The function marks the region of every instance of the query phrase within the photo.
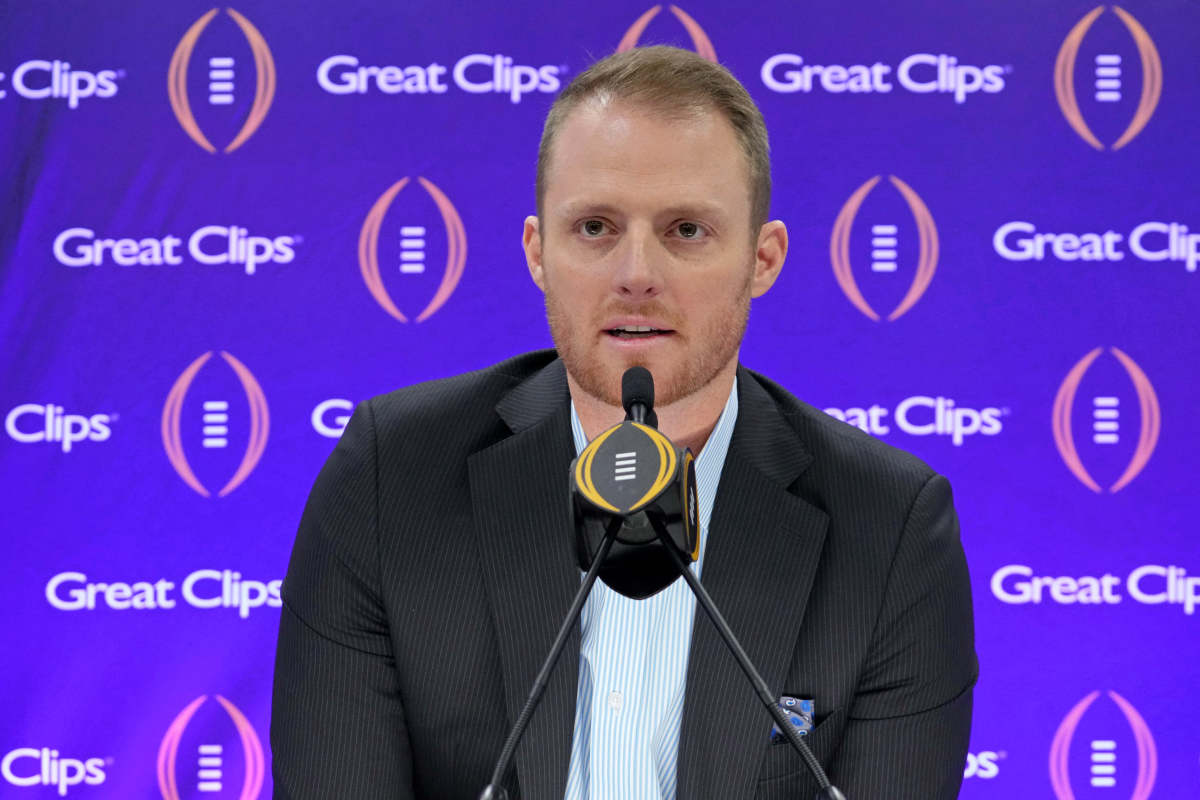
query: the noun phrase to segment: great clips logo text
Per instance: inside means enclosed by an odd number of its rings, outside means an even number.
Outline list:
[[[996,778],[999,774],[1000,770],[998,762],[1007,757],[1007,753],[1003,751],[980,751],[973,753],[968,753],[963,775],[964,780],[974,778],[988,780]]]
[[[1141,223],[1130,229],[1128,236],[1110,229],[1102,232],[1040,232],[1034,223],[1027,221],[1011,221],[999,226],[993,236],[992,243],[996,254],[1009,261],[1043,261],[1049,259],[1065,262],[1123,262],[1128,253],[1141,262],[1171,262],[1184,265],[1187,272],[1195,272],[1200,264],[1200,233],[1191,233],[1187,225],[1178,222],[1150,221]]]
[[[991,407],[976,408],[959,404],[951,397],[918,395],[902,399],[892,410],[879,404],[861,407],[838,408],[834,407],[823,409],[826,413],[876,436],[887,436],[892,430],[889,418],[901,432],[911,436],[947,436],[955,446],[962,446],[967,439],[976,435],[993,436],[1003,431],[1003,417],[1009,413],[1007,408]]]
[[[67,109],[76,110],[82,101],[90,98],[107,99],[115,97],[118,91],[117,81],[125,77],[125,70],[107,69],[92,71],[75,67],[69,61],[34,59],[20,63],[8,73],[0,71],[0,100],[8,96],[8,89],[2,88],[7,78],[12,91],[19,97],[30,100],[50,100],[65,101]]]
[[[1173,565],[1152,564],[1140,566],[1130,571],[1125,577],[1109,572],[1099,575],[1038,575],[1028,565],[1012,564],[1000,568],[993,574],[990,586],[993,596],[1002,603],[1013,605],[1038,605],[1044,603],[1063,605],[1118,605],[1126,596],[1140,605],[1162,605],[1178,608],[1191,617],[1200,605],[1200,577],[1189,576],[1186,569]]]
[[[45,586],[44,595],[50,606],[61,611],[92,611],[103,608],[116,611],[133,610],[173,610],[181,599],[189,607],[203,610],[222,609],[236,609],[240,618],[247,619],[252,611],[259,608],[281,608],[280,592],[281,579],[264,581],[249,578],[234,570],[200,569],[190,573],[181,581],[172,581],[165,578],[125,581],[91,581],[85,573],[73,571],[61,572],[51,577]]]
[[[952,96],[956,104],[964,104],[969,97],[978,93],[997,94],[1006,88],[1006,77],[1012,70],[1011,66],[994,64],[979,66],[966,63],[957,56],[944,53],[916,53],[903,58],[895,66],[879,61],[868,64],[821,64],[807,62],[801,55],[794,53],[779,53],[768,58],[761,67],[760,76],[764,85],[772,91],[785,94],[821,92],[859,94],[890,93],[897,88],[916,94],[936,94]]]
[[[505,94],[513,104],[518,104],[525,95],[533,92],[555,94],[562,86],[561,76],[566,70],[565,66],[550,65],[534,66],[520,64],[512,57],[502,54],[473,53],[460,57],[451,67],[435,61],[425,65],[365,65],[356,55],[340,54],[327,57],[318,66],[316,74],[318,85],[329,94],[340,95],[365,94],[373,92],[389,95],[443,95],[448,93],[451,85],[468,94]]]
[[[18,747],[6,753],[0,761],[0,775],[8,785],[19,787],[53,787],[59,796],[66,797],[73,787],[82,785],[95,786],[103,784],[106,778],[105,768],[112,763],[112,758],[75,758],[64,756],[56,749],[45,747]]]
[[[325,437],[335,439],[340,438],[344,431],[354,407],[354,402],[341,398],[331,398],[319,403],[311,412],[310,419],[314,431]]]
[[[84,414],[68,413],[64,406],[53,404],[24,403],[13,408],[5,417],[5,430],[10,438],[21,443],[47,443],[59,447],[63,453],[70,453],[75,446],[85,441],[104,442],[111,438],[111,424],[117,420],[117,414]]]
[[[264,236],[251,233],[249,229],[235,225],[204,225],[184,238],[169,234],[162,237],[105,237],[89,227],[74,227],[65,229],[55,237],[52,248],[55,259],[62,265],[70,267],[92,267],[111,265],[124,267],[147,266],[177,266],[185,263],[185,254],[195,263],[208,266],[231,265],[240,266],[245,275],[253,275],[262,264],[290,264],[295,258],[295,247],[301,238],[297,236]]]

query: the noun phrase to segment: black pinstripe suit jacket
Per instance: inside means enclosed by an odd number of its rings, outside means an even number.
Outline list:
[[[271,730],[276,798],[477,798],[580,580],[573,551],[567,473],[574,454],[564,367],[549,350],[515,358],[483,371],[398,391],[361,404],[317,480],[303,516],[283,587]],[[969,583],[948,483],[924,464],[800,402],[765,377],[739,369],[739,413],[711,518],[703,582],[775,693],[815,698],[817,725],[807,740],[850,800],[957,797],[968,740],[976,668]],[[690,651],[678,766],[678,797],[691,798],[810,798],[817,786],[788,744],[769,744],[770,720],[706,617],[698,611]],[[549,800],[563,796],[573,732],[579,643],[577,627],[517,754],[509,785],[513,798]]]

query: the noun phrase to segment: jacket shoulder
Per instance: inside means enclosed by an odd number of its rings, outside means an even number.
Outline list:
[[[747,370],[750,377],[758,383],[774,401],[782,417],[795,432],[813,459],[805,477],[828,483],[870,485],[879,490],[894,492],[910,498],[936,474],[923,460],[905,451],[890,445],[864,432],[855,426],[837,419],[821,410],[798,399],[782,386],[760,374]]]
[[[484,446],[495,436],[497,425],[504,426],[494,408],[506,394],[551,362],[556,356],[553,350],[542,350],[519,355],[482,369],[444,378],[418,383],[366,400],[373,418],[381,449],[388,450],[397,447],[426,456],[432,454],[412,448],[435,443],[453,450],[455,444],[473,449]]]

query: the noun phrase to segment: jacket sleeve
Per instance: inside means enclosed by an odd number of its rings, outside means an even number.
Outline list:
[[[943,477],[934,475],[920,490],[909,512],[890,571],[883,606],[875,628],[870,654],[852,703],[842,741],[833,759],[829,778],[850,798],[888,798],[892,800],[950,800],[958,796],[970,737],[973,688],[977,675],[970,583],[949,485]]]
[[[270,732],[275,799],[292,800],[341,797],[402,799],[414,797],[411,756],[387,619],[379,591],[377,441],[370,402],[358,406],[341,439],[319,475],[306,505],[281,592],[283,602],[276,658]]]

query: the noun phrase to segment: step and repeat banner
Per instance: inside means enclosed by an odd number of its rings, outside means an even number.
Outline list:
[[[1196,492],[1200,183],[1200,4],[1188,1],[840,2],[518,3],[451,7],[432,2],[195,3],[21,2],[0,8],[0,313],[4,579],[0,583],[0,796],[18,798],[269,798],[269,704],[281,582],[306,494],[356,402],[403,385],[474,369],[550,342],[540,295],[528,277],[519,244],[522,218],[534,208],[534,167],[542,120],[556,92],[598,56],[646,42],[678,44],[729,66],[762,107],[773,139],[774,216],[788,222],[792,248],[780,282],[754,306],[742,360],[835,417],[920,456],[952,479],[973,579],[981,675],[963,797],[1133,800],[1200,797],[1200,503]]]

